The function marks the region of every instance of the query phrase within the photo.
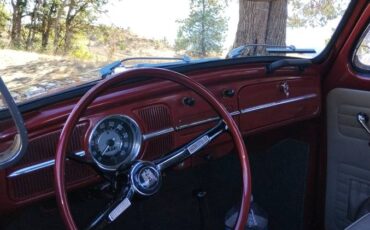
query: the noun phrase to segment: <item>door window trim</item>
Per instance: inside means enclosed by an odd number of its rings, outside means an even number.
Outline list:
[[[363,63],[358,59],[357,54],[358,50],[366,36],[370,36],[370,19],[365,27],[365,28],[361,34],[356,40],[354,44],[355,44],[352,50],[352,53],[350,62],[352,67],[356,72],[361,73],[369,74],[370,72],[370,63],[367,65]],[[370,76],[366,76],[369,77],[370,79]]]

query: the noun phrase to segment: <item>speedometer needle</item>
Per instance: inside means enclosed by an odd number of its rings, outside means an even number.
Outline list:
[[[104,155],[107,151],[109,149],[109,145],[107,145],[101,155],[101,156],[105,156]]]

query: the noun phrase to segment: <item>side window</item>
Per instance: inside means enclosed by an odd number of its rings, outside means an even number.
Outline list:
[[[353,56],[353,62],[355,66],[356,67],[361,70],[366,71],[370,71],[370,26],[368,26],[368,27],[363,34],[357,46]]]

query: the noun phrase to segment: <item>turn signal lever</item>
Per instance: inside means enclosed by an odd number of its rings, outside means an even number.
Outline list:
[[[13,142],[9,148],[2,152],[0,152],[0,170],[8,167],[18,162],[22,158],[25,153],[27,149],[28,144],[28,140],[27,131],[23,119],[19,110],[9,91],[1,77],[0,78],[0,91],[3,101],[7,106],[14,122],[18,133],[15,136]]]

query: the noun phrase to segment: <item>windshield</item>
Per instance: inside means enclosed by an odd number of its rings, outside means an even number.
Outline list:
[[[0,0],[0,74],[9,88],[15,100],[19,103],[46,96],[97,80],[128,68],[144,66],[150,63],[155,66],[175,64],[188,64],[227,58],[231,59],[249,56],[292,56],[306,58],[312,58],[318,55],[326,46],[348,6],[349,0],[277,0],[273,1],[231,0],[158,0],[154,1],[142,0],[28,0]]]

